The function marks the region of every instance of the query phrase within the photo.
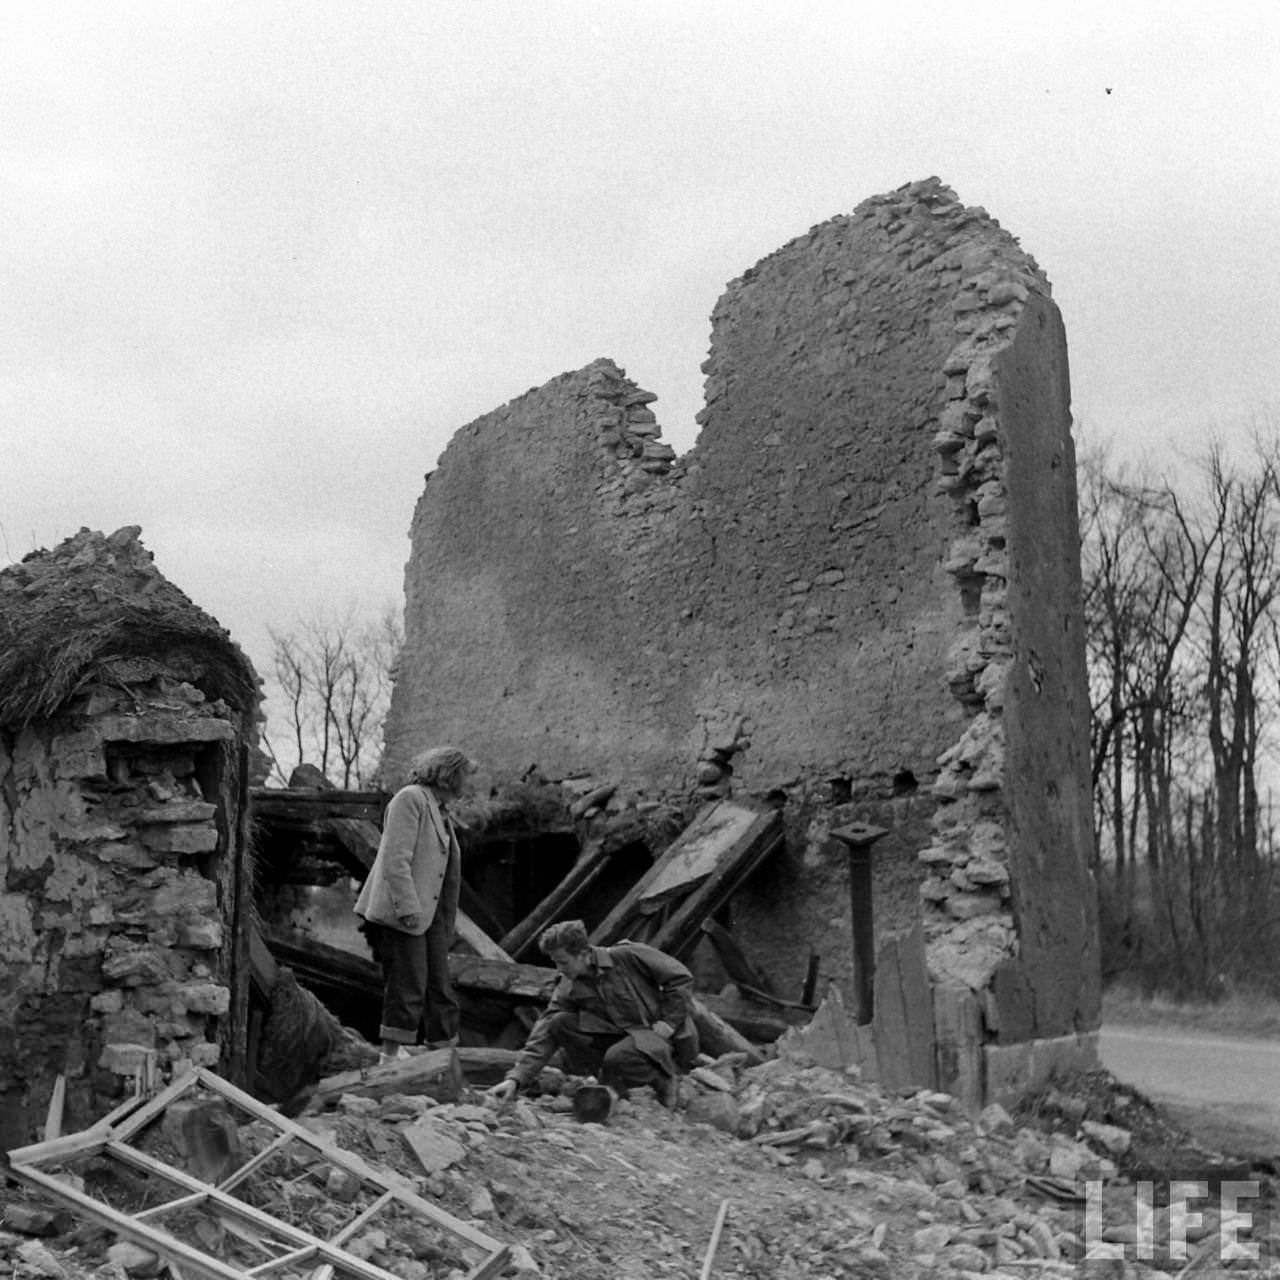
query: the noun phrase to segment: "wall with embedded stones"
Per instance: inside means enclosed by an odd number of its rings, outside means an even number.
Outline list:
[[[607,359],[559,377],[458,431],[416,508],[406,580],[406,641],[386,733],[392,771],[427,740],[456,739],[508,775],[536,763],[548,776],[595,775],[626,781],[632,796],[754,794],[786,805],[790,847],[737,896],[734,910],[784,989],[797,989],[811,949],[847,991],[852,976],[847,866],[829,831],[854,819],[889,829],[876,848],[876,924],[886,932],[924,917],[931,978],[981,995],[991,1034],[1052,1035],[1096,1025],[1096,970],[1091,961],[1085,697],[1065,336],[1044,275],[994,220],[931,179],[870,200],[782,247],[731,284],[714,310],[700,439],[682,459],[662,442],[652,395]]]
[[[95,1119],[128,1087],[141,1060],[152,1053],[161,1074],[183,1062],[212,1066],[234,1078],[244,1049],[245,971],[240,957],[247,864],[245,746],[255,708],[228,705],[204,676],[210,639],[181,615],[198,612],[159,576],[131,529],[112,541],[89,531],[0,574],[7,623],[30,606],[57,608],[80,592],[100,606],[79,612],[73,643],[88,661],[53,714],[0,728],[0,1147],[34,1139],[58,1073],[65,1076],[68,1129]],[[95,653],[96,636],[111,632],[114,605],[136,592],[143,603],[133,622],[146,634],[150,601],[172,594],[162,619],[168,632],[149,654]],[[228,662],[245,662],[226,640]],[[64,627],[53,642],[69,639]]]

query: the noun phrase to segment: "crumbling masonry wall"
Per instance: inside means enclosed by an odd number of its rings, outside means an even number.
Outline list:
[[[847,866],[829,831],[856,818],[890,829],[876,849],[876,925],[896,929],[924,916],[931,978],[978,994],[992,1036],[1053,1036],[1097,1025],[1097,984],[1088,869],[1087,716],[1065,337],[1045,276],[992,219],[931,179],[873,199],[794,240],[734,281],[715,308],[699,442],[681,459],[660,441],[654,399],[607,359],[555,379],[458,431],[416,507],[406,579],[406,640],[386,735],[392,771],[427,741],[460,740],[500,774],[599,775],[649,794],[752,794],[786,803],[790,845],[734,904],[769,969],[796,990],[811,949],[849,993],[851,974]]]
[[[107,537],[85,530],[51,552],[39,552],[0,574],[5,638],[28,649],[29,660],[12,669],[0,706],[0,867],[0,1146],[24,1144],[37,1135],[56,1075],[65,1077],[68,1128],[86,1123],[112,1105],[148,1053],[162,1074],[183,1061],[213,1067],[234,1078],[243,1067],[247,967],[244,963],[247,857],[245,747],[256,712],[256,676],[222,631],[158,574],[132,528]]]

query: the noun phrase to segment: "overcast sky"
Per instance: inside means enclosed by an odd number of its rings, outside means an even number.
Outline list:
[[[681,451],[694,443],[711,309],[726,283],[789,239],[877,193],[935,174],[1021,239],[1049,276],[1068,329],[1076,424],[1155,461],[1217,435],[1243,440],[1249,418],[1276,411],[1280,328],[1280,3],[1129,0],[995,3],[517,1],[69,4],[0,7],[0,565],[76,532],[139,524],[162,572],[222,622],[265,669],[266,632],[322,608],[375,610],[400,596],[410,517],[426,473],[458,426],[553,376],[608,355],[654,392],[665,437]]]

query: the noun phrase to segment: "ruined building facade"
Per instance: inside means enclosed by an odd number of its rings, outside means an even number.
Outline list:
[[[144,1062],[165,1073],[182,1063],[209,1066],[236,1080],[243,1078],[246,1035],[251,864],[248,852],[248,750],[255,739],[259,684],[250,664],[217,623],[162,577],[131,526],[108,536],[87,530],[0,572],[0,1150],[38,1137],[58,1076],[65,1082],[66,1125],[71,1129],[98,1117],[129,1088]]]
[[[875,927],[885,937],[919,928],[934,994],[951,991],[995,1075],[1005,1046],[1086,1040],[1098,1019],[1097,943],[1091,878],[1087,700],[1066,344],[1062,322],[1039,267],[995,221],[931,179],[870,200],[787,244],[732,283],[714,310],[700,438],[683,458],[662,442],[653,396],[606,358],[559,377],[460,429],[445,451],[416,508],[406,580],[406,641],[386,736],[391,774],[428,741],[456,740],[507,777],[536,764],[547,776],[618,779],[639,796],[750,796],[785,808],[789,847],[736,896],[733,917],[783,988],[796,988],[811,953],[836,984],[852,982],[848,865],[830,830],[858,820],[888,831],[875,848]]]

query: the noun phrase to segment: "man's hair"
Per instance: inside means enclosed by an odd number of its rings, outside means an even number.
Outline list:
[[[583,920],[569,920],[557,923],[546,929],[539,938],[538,945],[541,952],[546,956],[555,951],[563,951],[573,954],[580,954],[589,950],[591,946]]]
[[[407,771],[408,782],[431,786],[452,787],[468,772],[477,768],[475,762],[459,749],[449,746],[440,746],[423,751],[412,758]]]

